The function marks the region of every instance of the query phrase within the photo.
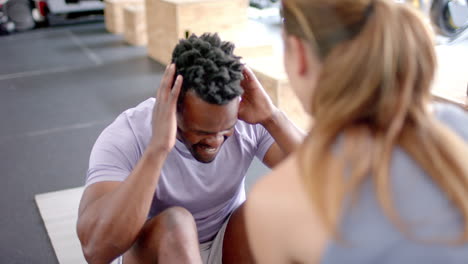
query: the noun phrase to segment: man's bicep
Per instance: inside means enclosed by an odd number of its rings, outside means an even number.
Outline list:
[[[84,191],[80,202],[79,211],[79,215],[82,215],[83,213],[89,205],[103,197],[105,195],[110,193],[114,191],[118,188],[121,183],[122,182],[114,181],[105,181],[103,182],[98,182],[93,184],[86,187]]]
[[[267,167],[272,168],[274,167],[283,160],[284,156],[284,154],[283,152],[277,143],[273,143],[270,147],[265,154],[264,159],[263,157],[263,162]]]

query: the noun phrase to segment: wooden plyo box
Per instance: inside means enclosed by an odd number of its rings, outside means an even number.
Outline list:
[[[219,33],[220,37],[223,41],[229,41],[234,43],[235,47],[234,54],[240,56],[244,59],[248,59],[273,56],[273,49],[271,37],[267,31],[264,25],[258,22],[252,21],[249,20],[244,28],[240,29],[235,29]]]
[[[116,34],[120,34],[124,33],[124,6],[129,4],[133,4],[144,3],[144,0],[105,0],[105,8],[104,12],[106,29],[110,32]]]
[[[432,94],[436,99],[456,104],[468,111],[468,47],[461,45],[453,45],[449,46],[436,46],[436,52],[438,59],[438,67],[434,84],[432,88]]]
[[[432,93],[433,96],[438,100],[456,104],[462,107],[466,110],[468,111],[468,83],[467,81],[466,87],[462,86],[452,86],[446,85],[444,86],[440,85],[437,87],[433,88]]]
[[[292,122],[305,131],[310,131],[311,117],[305,111],[302,105],[289,83],[286,73],[285,73],[282,59],[276,56],[263,58],[256,58],[245,61],[246,65],[250,67],[276,106],[285,113]]]
[[[128,43],[132,45],[139,46],[146,45],[147,41],[146,20],[146,16],[145,7],[143,3],[139,4],[129,4],[124,7],[124,35],[125,39]]]
[[[178,41],[193,33],[194,34],[200,35],[206,32],[218,32],[222,40],[233,41],[236,45],[236,55],[243,56],[264,55],[268,55],[272,53],[272,49],[271,45],[261,44],[255,43],[253,38],[248,45],[245,40],[239,41],[242,37],[242,33],[247,28],[248,20],[247,16],[248,0],[146,0],[146,9],[148,40],[148,53],[150,57],[161,63],[166,64],[171,62],[172,52]]]

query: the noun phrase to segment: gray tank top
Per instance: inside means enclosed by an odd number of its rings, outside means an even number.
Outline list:
[[[340,232],[345,239],[346,243],[330,242],[322,258],[321,264],[335,264],[339,263],[354,264],[366,264],[370,263],[387,264],[393,263],[398,264],[468,264],[468,243],[459,246],[437,243],[421,243],[404,235],[384,214],[375,197],[373,182],[364,183],[358,201],[354,206],[347,210],[342,220]],[[463,227],[463,218],[429,177],[408,154],[400,148],[396,148],[393,153],[390,172],[393,189],[393,198],[396,209],[415,237],[428,240],[441,239],[450,240],[458,237]],[[436,104],[435,109],[435,115],[468,143],[468,113],[457,107],[446,104]]]

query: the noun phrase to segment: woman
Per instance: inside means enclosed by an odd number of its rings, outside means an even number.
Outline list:
[[[431,35],[424,20],[406,6],[389,0],[283,0],[285,56],[285,66],[291,85],[307,110],[314,118],[314,125],[301,147],[254,187],[247,202],[246,222],[250,246],[257,262],[264,263],[468,263],[468,114],[457,107],[443,104],[430,105],[430,87],[434,76],[436,61]]]

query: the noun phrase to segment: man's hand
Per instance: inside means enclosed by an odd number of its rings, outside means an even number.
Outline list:
[[[297,147],[302,141],[305,134],[296,127],[272,102],[270,98],[250,68],[245,65],[243,70],[244,80],[240,83],[244,90],[244,94],[239,109],[238,118],[250,124],[261,124],[270,134],[274,138],[275,142],[268,150],[263,159],[264,164],[271,168],[275,166]]]
[[[157,149],[169,152],[175,144],[177,127],[176,112],[177,101],[181,88],[183,80],[182,75],[178,75],[174,84],[174,75],[176,71],[175,64],[171,64],[166,69],[162,78],[161,83],[156,96],[156,102],[153,109],[152,120],[152,139],[149,145]],[[173,82],[174,86],[172,87]]]
[[[244,80],[240,83],[244,90],[244,92],[240,106],[238,115],[239,119],[251,124],[256,124],[258,123],[263,124],[268,121],[273,117],[274,113],[279,110],[275,107],[270,98],[252,71],[248,66],[244,66],[243,72]]]

